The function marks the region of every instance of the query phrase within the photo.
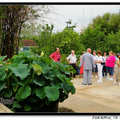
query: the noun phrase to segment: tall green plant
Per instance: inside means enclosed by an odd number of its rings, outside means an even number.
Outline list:
[[[76,51],[76,54],[81,54],[81,52],[85,50],[85,49],[84,45],[83,45],[79,35],[79,33],[75,32],[73,28],[66,27],[62,32],[58,32],[54,33],[53,31],[54,27],[53,25],[46,25],[46,26],[40,29],[39,30],[39,35],[33,36],[32,39],[36,42],[37,46],[38,47],[33,47],[32,50],[34,53],[40,54],[43,50],[45,54],[49,56],[52,52],[54,52],[57,47],[59,47],[61,52],[61,54],[70,54],[70,53],[72,49]]]

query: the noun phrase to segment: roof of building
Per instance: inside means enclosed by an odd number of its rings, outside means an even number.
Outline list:
[[[23,45],[26,46],[36,46],[36,45],[35,41],[31,40],[23,40]]]

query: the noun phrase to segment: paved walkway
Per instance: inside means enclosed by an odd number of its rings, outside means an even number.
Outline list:
[[[7,108],[7,107],[0,103],[0,113],[14,113],[12,111]]]
[[[95,79],[93,82],[93,85],[89,86],[81,86],[80,84],[82,80],[83,79],[77,78],[73,80],[73,82],[76,88],[76,94],[72,95],[70,95],[68,99],[67,99],[62,103],[59,104],[60,109],[65,108],[67,113],[67,109],[72,112],[86,113],[107,112],[105,113],[109,112],[110,114],[110,112],[114,113],[115,112],[119,112],[120,114],[120,86],[117,86],[113,85],[113,81],[105,80],[104,78],[104,82],[98,84]]]

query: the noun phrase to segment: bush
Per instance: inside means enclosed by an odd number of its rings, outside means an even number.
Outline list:
[[[72,67],[69,66],[61,63],[57,63],[44,56],[38,56],[33,54],[29,52],[24,52],[14,56],[12,58],[6,61],[4,61],[4,57],[0,57],[0,61],[1,65],[0,70],[0,78],[1,76],[0,83],[0,97],[2,97],[5,99],[10,99],[14,97],[14,102],[10,105],[8,105],[9,108],[16,112],[24,112],[26,111],[37,112],[41,111],[44,107],[49,105],[57,101],[58,102],[62,102],[69,97],[69,93],[75,94],[75,89],[71,81],[70,72],[71,70],[72,72]]]

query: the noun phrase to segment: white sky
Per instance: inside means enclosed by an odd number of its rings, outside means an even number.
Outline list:
[[[49,5],[51,6],[53,10],[49,15],[49,19],[48,19],[50,24],[54,24],[55,28],[55,31],[59,31],[63,30],[63,29],[66,25],[66,23],[65,22],[70,19],[71,19],[73,24],[77,24],[78,28],[75,30],[80,31],[80,29],[86,27],[90,22],[91,24],[92,19],[99,15],[103,15],[103,14],[108,12],[111,13],[118,13],[120,9],[120,5],[51,5],[53,6]]]

